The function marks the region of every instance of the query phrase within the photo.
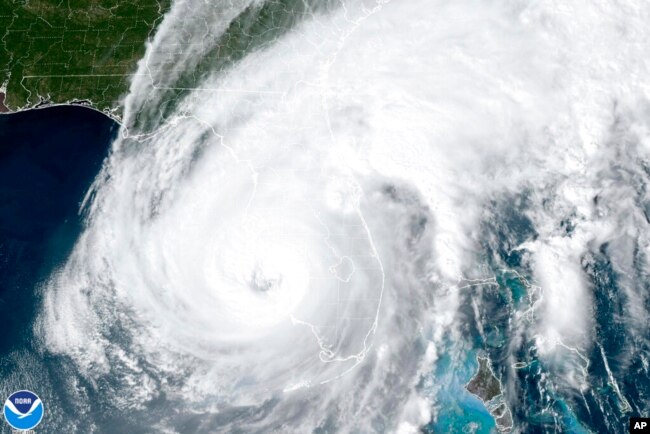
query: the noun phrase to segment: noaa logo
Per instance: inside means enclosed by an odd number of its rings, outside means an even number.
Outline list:
[[[30,391],[23,390],[12,393],[4,404],[4,415],[5,419],[10,426],[17,430],[30,430],[37,426],[42,420],[44,413],[44,407],[42,402],[38,396]]]

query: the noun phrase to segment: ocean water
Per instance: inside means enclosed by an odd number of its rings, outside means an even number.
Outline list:
[[[464,388],[477,369],[476,355],[488,356],[504,390],[505,398],[519,432],[615,432],[626,425],[629,416],[642,416],[648,404],[648,384],[643,357],[629,357],[635,352],[646,354],[647,348],[627,332],[623,324],[625,293],[619,288],[620,276],[613,270],[606,244],[592,252],[584,262],[584,270],[593,283],[596,341],[590,352],[572,360],[570,351],[566,356],[568,364],[586,363],[585,391],[578,394],[550,380],[554,374],[538,357],[536,343],[517,334],[518,322],[532,320],[539,290],[532,282],[530,272],[520,254],[508,248],[536,237],[536,232],[526,213],[528,202],[525,195],[492,204],[485,216],[481,237],[484,241],[477,267],[485,267],[495,278],[463,288],[459,311],[463,339],[447,339],[432,372],[422,377],[420,392],[434,398],[438,413],[434,421],[422,427],[424,433],[495,433],[498,428],[486,405]],[[43,284],[67,259],[85,224],[82,201],[99,171],[117,134],[118,126],[104,115],[82,107],[54,107],[0,116],[0,316],[3,320],[3,332],[0,336],[0,371],[4,396],[16,389],[28,387],[40,394],[48,405],[48,414],[39,432],[58,432],[63,426],[77,431],[89,427],[98,432],[155,432],[155,418],[173,409],[174,403],[162,395],[136,410],[116,411],[114,403],[106,400],[101,388],[84,378],[67,358],[45,351],[36,339],[32,326],[41,302]],[[202,417],[185,415],[174,425],[189,432],[201,431]],[[114,375],[104,382],[119,381],[120,372]],[[514,370],[513,359],[521,365]],[[76,401],[84,397],[83,407]]]
[[[175,0],[149,44],[124,100],[124,121],[119,130],[101,115],[76,108],[5,116],[3,147],[2,317],[7,324],[2,339],[1,394],[24,388],[36,391],[47,405],[41,432],[120,433],[496,433],[624,433],[630,416],[647,416],[650,408],[650,231],[650,105],[645,77],[650,75],[647,35],[648,3],[536,2],[340,1],[316,8],[317,1],[201,3]],[[466,390],[481,357],[486,358],[503,392],[485,404]],[[223,51],[225,40],[243,48],[232,57]],[[92,196],[80,215],[80,203],[92,181]]]
[[[58,382],[65,383],[65,374],[51,358],[42,352],[34,339],[33,326],[40,300],[43,283],[67,257],[82,228],[81,202],[100,168],[117,131],[116,123],[101,113],[79,106],[66,107],[60,106],[9,114],[0,115],[0,316],[3,330],[0,336],[0,374],[3,396],[21,388],[31,388],[44,399],[49,412],[48,398],[57,397],[50,404],[60,399],[56,386]],[[46,414],[44,425],[47,433],[47,419],[52,415]],[[3,421],[2,432],[6,432],[7,427]]]

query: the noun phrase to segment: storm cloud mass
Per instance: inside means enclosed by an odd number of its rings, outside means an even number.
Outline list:
[[[650,137],[650,3],[627,1],[453,1],[424,0],[297,2],[175,1],[148,46],[124,103],[125,115],[120,135],[85,201],[86,227],[66,262],[46,283],[36,331],[44,351],[62,357],[78,379],[68,385],[72,397],[101,389],[102,402],[80,409],[96,432],[106,432],[106,413],[123,425],[146,424],[158,432],[316,432],[417,432],[424,426],[445,431],[455,366],[474,366],[476,353],[489,356],[503,389],[501,411],[510,415],[497,423],[497,429],[617,432],[631,413],[648,414],[650,386],[625,383],[624,378],[648,375],[648,193]]]

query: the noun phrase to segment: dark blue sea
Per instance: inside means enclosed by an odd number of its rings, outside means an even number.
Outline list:
[[[5,397],[18,388],[31,388],[52,406],[38,432],[54,432],[51,427],[71,426],[80,432],[91,423],[98,432],[148,432],[127,415],[106,412],[101,393],[78,376],[65,358],[45,353],[34,340],[33,324],[39,306],[41,285],[66,259],[84,226],[79,206],[101,166],[118,131],[118,125],[106,116],[88,108],[60,106],[0,116],[0,318],[3,326],[0,341],[0,395]],[[477,369],[476,355],[489,356],[496,375],[511,387],[504,393],[516,427],[526,432],[542,433],[561,432],[618,432],[625,427],[630,416],[642,416],[650,401],[650,387],[641,358],[632,357],[629,364],[616,363],[630,353],[647,354],[645,343],[632,342],[622,326],[622,295],[608,258],[607,245],[594,252],[594,259],[585,271],[591,276],[594,288],[597,345],[588,357],[587,391],[580,395],[569,393],[551,382],[547,368],[538,360],[534,343],[520,339],[512,330],[513,311],[525,309],[536,297],[525,278],[530,274],[516,254],[503,249],[503,245],[515,245],[535,235],[532,223],[525,219],[525,210],[511,206],[517,200],[495,207],[494,215],[486,232],[496,234],[496,244],[485,244],[486,267],[494,272],[496,285],[477,286],[465,295],[464,343],[450,341],[435,369],[433,389],[439,408],[438,419],[421,432],[476,433],[497,432],[494,418],[484,403],[466,390],[465,386]],[[90,410],[82,416],[75,412],[74,396],[70,392],[70,377],[90,401]],[[604,351],[611,356],[610,368],[619,380],[618,387],[629,403],[626,409],[611,383],[602,360]],[[525,364],[513,371],[508,356],[512,352]],[[477,300],[478,311],[471,311],[471,298]],[[0,432],[9,432],[6,424],[1,423]],[[478,333],[479,326],[489,333]]]
[[[82,228],[82,219],[79,213],[81,202],[98,171],[118,130],[118,125],[105,115],[82,106],[60,106],[0,115],[0,318],[3,322],[0,337],[0,375],[4,389],[20,382],[28,371],[37,371],[41,379],[48,379],[48,395],[54,393],[61,373],[48,371],[57,369],[37,352],[37,346],[33,339],[33,323],[38,306],[40,285],[67,256]],[[21,387],[39,387],[26,377]],[[0,390],[5,398],[14,390]],[[8,433],[7,426],[3,422],[1,430]],[[30,367],[20,366],[28,362]],[[46,391],[33,390],[39,394]]]

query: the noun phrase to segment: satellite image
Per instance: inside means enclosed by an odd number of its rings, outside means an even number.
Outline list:
[[[650,367],[650,1],[631,0],[0,0],[0,369],[1,433],[213,434],[359,434],[650,433]]]

